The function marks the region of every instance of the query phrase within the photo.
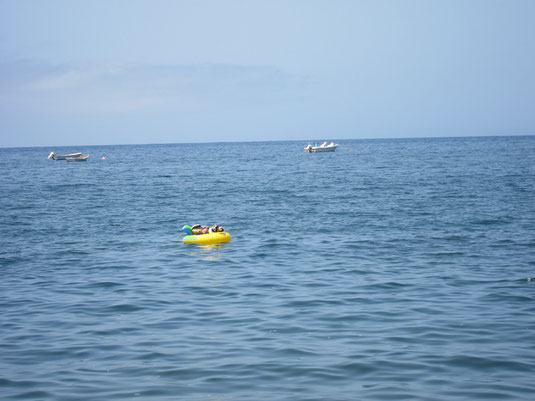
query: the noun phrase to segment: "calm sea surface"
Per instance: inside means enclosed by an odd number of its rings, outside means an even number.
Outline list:
[[[532,400],[535,392],[535,136],[477,138],[341,141],[336,153],[304,154],[305,142],[288,142],[0,149],[0,400],[355,400]],[[223,225],[232,236],[232,243],[213,248],[182,244],[181,226],[194,223]],[[50,150],[58,154],[79,151],[92,155],[86,164],[46,160]]]

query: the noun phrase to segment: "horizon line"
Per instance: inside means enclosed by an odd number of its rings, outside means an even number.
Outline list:
[[[233,141],[235,140],[221,141],[181,142],[142,143],[128,143],[81,145],[38,145],[34,146],[30,145],[14,146],[0,146],[0,149],[40,148],[60,147],[92,147],[115,146],[142,146],[165,145],[180,145],[203,144],[221,144],[244,143],[258,143],[281,142],[313,142],[324,141],[327,139],[297,139],[275,140],[255,140]],[[501,135],[497,134],[487,135],[462,135],[440,136],[388,137],[353,138],[346,138],[330,139],[330,141],[359,141],[382,140],[400,140],[423,139],[473,138],[487,138],[510,137],[528,137],[535,136],[535,133],[531,134],[523,134]]]

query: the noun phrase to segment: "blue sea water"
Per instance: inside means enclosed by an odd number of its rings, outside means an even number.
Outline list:
[[[535,390],[535,136],[470,138],[342,141],[336,153],[304,154],[305,142],[232,143],[0,149],[0,400],[443,400],[531,400]],[[181,226],[194,223],[222,225],[232,236],[232,243],[209,247],[182,244]],[[86,164],[46,160],[50,150],[59,154],[80,151],[92,155]]]

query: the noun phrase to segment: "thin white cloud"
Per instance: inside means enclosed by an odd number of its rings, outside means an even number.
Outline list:
[[[10,103],[41,113],[66,114],[107,114],[175,112],[186,112],[239,106],[248,107],[276,102],[287,102],[294,96],[302,94],[307,85],[305,80],[285,73],[273,67],[265,66],[241,66],[217,64],[161,66],[126,64],[92,64],[72,66],[45,66],[28,63],[18,63],[12,69],[7,65],[0,66],[1,71],[8,71],[8,79],[3,82],[0,76],[0,100],[3,104]]]
[[[69,71],[64,73],[57,76],[49,77],[42,78],[37,81],[29,83],[23,88],[30,91],[46,91],[79,87],[83,83],[83,78],[82,74],[78,71]]]

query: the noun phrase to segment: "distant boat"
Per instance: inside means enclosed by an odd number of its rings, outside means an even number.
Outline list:
[[[332,152],[336,150],[336,149],[339,145],[332,142],[329,144],[325,141],[322,145],[318,146],[313,146],[310,144],[304,148],[305,152],[310,152],[308,153],[317,152]]]
[[[82,162],[87,161],[87,160],[89,157],[89,155],[84,155],[86,156],[68,157],[66,157],[67,162]]]
[[[65,160],[68,158],[79,157],[83,154],[81,152],[79,153],[74,153],[66,155],[57,155],[53,152],[52,151],[48,157],[48,159],[57,160]]]

